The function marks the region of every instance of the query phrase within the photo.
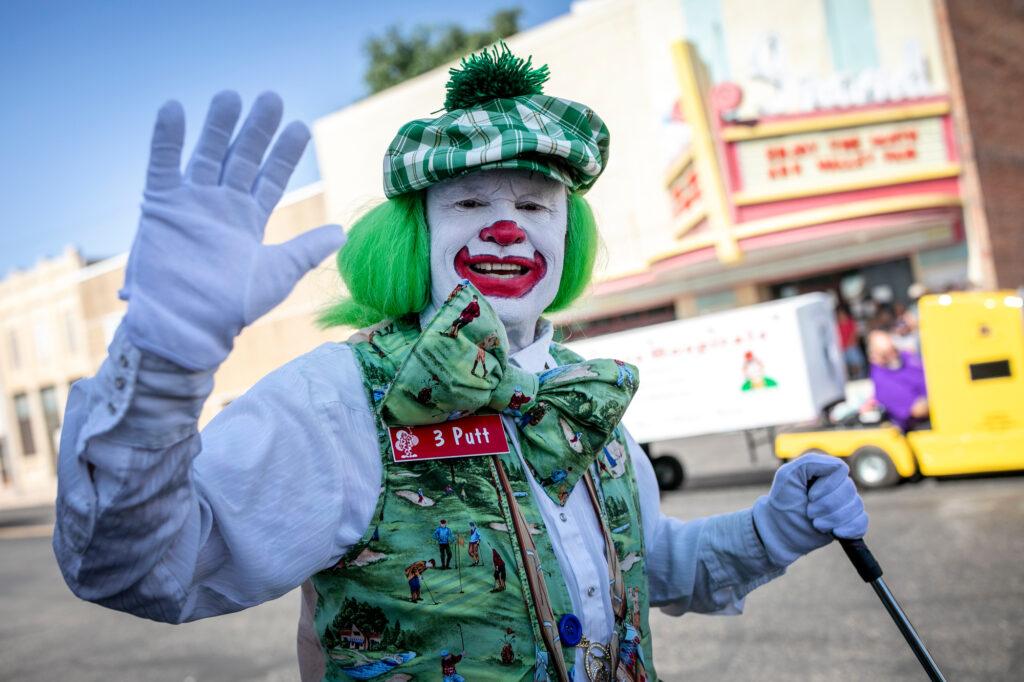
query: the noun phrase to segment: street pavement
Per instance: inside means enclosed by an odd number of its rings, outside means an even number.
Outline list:
[[[298,611],[297,592],[242,613],[181,626],[152,623],[78,601],[63,584],[49,548],[50,512],[0,513],[0,680],[25,682],[82,681],[180,682],[235,681],[284,682],[298,680],[294,656],[294,634]],[[1024,476],[921,482],[865,495],[872,524],[866,540],[884,569],[887,582],[902,603],[949,680],[1017,681],[1024,666],[1024,629],[1020,628],[1024,605]],[[925,680],[925,676],[869,586],[861,582],[838,546],[828,546],[795,563],[785,576],[749,594],[742,617],[688,615],[678,618],[652,612],[657,670],[664,680],[812,680]],[[767,489],[767,481],[754,485],[692,489],[663,496],[664,512],[686,519],[746,507]]]
[[[1024,630],[1020,627],[1024,606],[1024,476],[970,480],[924,481],[864,495],[871,525],[865,540],[885,572],[884,579],[905,609],[948,680],[1020,681],[1024,662]],[[725,617],[652,615],[659,675],[668,680],[809,680],[927,680],[923,672],[870,586],[862,582],[837,544],[809,554],[789,568],[787,574],[749,594],[743,616]],[[750,504],[762,492],[757,487],[707,491],[691,491],[664,497],[664,511],[683,518],[720,513]]]

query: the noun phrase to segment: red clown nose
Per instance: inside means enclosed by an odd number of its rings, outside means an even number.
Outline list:
[[[514,221],[506,220],[500,220],[481,230],[479,234],[480,239],[485,242],[492,242],[502,246],[509,246],[515,244],[523,243],[526,238],[526,233]]]

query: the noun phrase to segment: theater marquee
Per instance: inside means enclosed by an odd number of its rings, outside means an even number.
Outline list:
[[[956,173],[957,169],[950,156],[946,123],[942,116],[736,141],[733,150],[739,190],[734,197],[739,205],[817,194],[822,194],[943,177]]]

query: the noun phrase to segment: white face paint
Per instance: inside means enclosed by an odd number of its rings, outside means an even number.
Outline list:
[[[426,195],[427,220],[430,231],[431,292],[433,304],[438,307],[461,280],[468,279],[483,293],[502,321],[514,348],[520,348],[533,342],[537,320],[557,295],[563,268],[567,222],[567,195],[565,186],[538,173],[517,169],[496,169],[475,172],[431,186]]]

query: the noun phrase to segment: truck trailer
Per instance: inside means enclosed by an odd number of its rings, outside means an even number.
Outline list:
[[[815,293],[584,339],[568,339],[568,346],[585,357],[614,358],[637,365],[641,385],[622,422],[648,453],[650,444],[665,440],[712,434],[743,432],[749,435],[759,430],[818,420],[824,410],[843,399],[846,381],[845,368],[839,346],[831,296]],[[679,488],[686,473],[679,457],[665,454],[652,460],[662,489]]]

